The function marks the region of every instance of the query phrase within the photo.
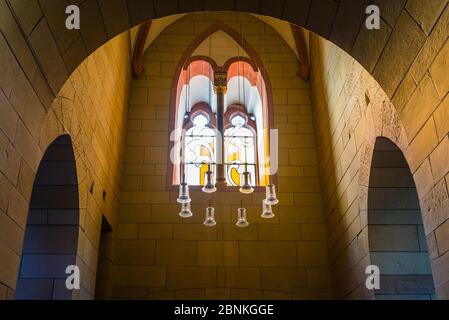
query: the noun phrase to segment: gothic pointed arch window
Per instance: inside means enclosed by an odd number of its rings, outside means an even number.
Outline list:
[[[256,126],[254,120],[254,116],[248,114],[243,105],[229,107],[225,115],[224,150],[224,155],[226,178],[226,183],[231,186],[241,186],[240,179],[244,171],[248,171],[255,180],[251,181],[254,186],[258,185],[257,151]]]
[[[265,79],[260,69],[255,65],[253,60],[240,57],[230,59],[225,65],[227,72],[227,92],[225,98],[226,109],[224,118],[225,132],[225,162],[231,165],[225,165],[228,185],[239,185],[242,171],[249,171],[251,176],[251,182],[253,186],[266,186],[270,181],[270,141],[269,130],[271,125],[269,96]],[[232,165],[240,161],[240,166]],[[237,147],[240,151],[236,152]]]
[[[191,185],[203,185],[205,174],[208,169],[208,164],[216,163],[216,138],[215,116],[211,111],[209,106],[204,102],[198,104],[192,108],[191,114],[186,112],[186,120],[184,126],[182,152],[184,153],[183,158],[183,169],[186,181]]]
[[[220,26],[223,30],[212,32],[201,41],[194,41],[200,44],[190,52],[181,68],[172,96],[171,137],[171,169],[168,184],[175,187],[184,181],[193,188],[204,185],[206,173],[210,168],[219,187],[239,187],[242,183],[241,179],[244,172],[249,172],[251,186],[267,186],[270,182],[270,147],[269,134],[272,121],[270,115],[271,95],[265,73],[260,67],[260,60],[248,53],[254,53],[252,49],[247,52],[247,48],[232,31]],[[210,47],[215,42],[224,41],[228,43],[227,48],[233,48],[235,54],[221,52],[211,57]]]

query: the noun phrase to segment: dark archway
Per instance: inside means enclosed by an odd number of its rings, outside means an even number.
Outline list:
[[[111,298],[112,294],[112,284],[113,252],[113,232],[111,226],[103,215],[101,229],[99,249],[98,258],[96,279],[95,294],[95,300],[106,300]]]
[[[400,149],[387,138],[377,138],[371,168],[368,201],[369,245],[372,264],[380,267],[380,290],[376,290],[375,295],[376,299],[433,299],[435,291],[418,196],[412,174],[404,156]]]
[[[67,277],[66,270],[67,266],[76,264],[77,248],[79,225],[79,203],[77,173],[72,143],[69,135],[63,135],[56,139],[47,149],[38,169],[33,188],[26,229],[16,294],[16,299],[72,299],[72,291],[67,289],[65,283]]]

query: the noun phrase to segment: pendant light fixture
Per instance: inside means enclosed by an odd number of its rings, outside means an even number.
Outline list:
[[[275,205],[279,203],[279,200],[277,199],[275,186],[274,184],[270,184],[266,186],[266,198],[263,202],[269,205]]]
[[[213,227],[216,225],[215,216],[215,211],[213,207],[210,206],[206,208],[206,217],[204,223],[205,226],[209,227]]]
[[[211,166],[212,165],[208,164],[208,169],[205,174],[205,183],[202,189],[203,192],[208,193],[213,193],[217,191],[217,189],[213,181],[213,173],[211,170]]]
[[[193,214],[191,210],[191,204],[189,203],[183,203],[181,207],[181,211],[179,212],[179,216],[183,218],[189,218],[193,216]]]
[[[238,208],[238,220],[236,224],[237,227],[244,228],[249,226],[249,222],[247,220],[247,215],[246,208]]]
[[[272,207],[270,204],[265,203],[265,201],[264,200],[262,204],[263,208],[263,211],[261,215],[261,217],[265,219],[270,219],[275,217],[273,216],[275,216],[273,212]]]
[[[179,195],[176,201],[182,205],[178,215],[183,218],[189,218],[193,216],[188,181],[196,181],[191,183],[195,191],[199,189],[204,193],[211,194],[217,191],[216,182],[221,187],[221,180],[225,180],[223,174],[233,174],[234,172],[219,169],[228,157],[221,152],[221,159],[212,151],[209,157],[186,161],[185,149],[187,145],[182,141],[185,137],[181,136],[181,169],[179,174],[182,178],[179,187]],[[242,143],[238,145],[237,151],[232,150],[238,154],[232,157],[232,164],[224,163],[223,167],[230,165],[239,167],[236,174],[240,174],[240,183],[234,183],[234,175],[231,179],[232,184],[239,188],[239,192],[247,195],[253,193],[257,187],[259,179],[262,186],[270,182],[269,177],[270,173],[263,170],[259,172],[258,168],[269,166],[270,162],[258,164],[257,155],[252,153],[253,146],[248,139],[254,139],[255,148],[257,148],[255,136],[250,137],[246,134],[239,134]],[[246,107],[246,101],[252,102],[252,95],[251,91],[246,95],[246,75],[248,65],[237,60],[237,84],[238,104]],[[274,218],[273,206],[279,203],[276,193],[276,185],[268,184],[265,189],[266,194],[262,204],[261,218],[266,219]],[[191,116],[192,110],[191,101],[191,65],[189,65],[185,76],[187,85],[185,91],[185,110],[184,121],[192,121]],[[250,225],[247,214],[247,210],[243,205],[243,200],[237,211],[237,219],[235,226],[239,228],[245,228]],[[204,226],[213,227],[217,225],[215,218],[215,210],[210,200],[205,212]],[[213,88],[218,88],[219,84],[227,88],[228,83],[223,84],[223,79],[209,73],[209,78],[214,80],[211,87],[209,84],[209,105],[213,110]],[[226,109],[224,104],[220,104],[220,114],[217,107],[217,128],[223,136],[224,127],[222,122]],[[258,77],[262,90],[259,92],[261,96],[261,107],[264,108],[266,92],[262,77]],[[209,56],[212,56],[212,37],[209,37]],[[239,17],[241,35],[243,40],[242,24]],[[205,168],[203,165],[208,165],[203,178],[201,174]],[[194,180],[185,179],[187,173],[190,179],[193,174]],[[252,122],[258,120],[254,116],[250,116]],[[197,181],[204,178],[203,186]],[[248,148],[251,151],[248,162]],[[190,170],[192,165],[196,166],[195,170]],[[236,127],[230,116],[229,121]],[[197,170],[200,163],[202,170]],[[249,170],[250,164],[254,169]],[[213,135],[214,139],[217,139],[217,135]],[[211,67],[208,72],[213,72]],[[262,178],[266,176],[267,180]],[[247,123],[243,122],[242,126]]]
[[[179,195],[177,199],[177,202],[181,204],[187,204],[191,202],[191,200],[189,192],[189,187],[186,179],[185,166],[185,154],[183,137],[181,134],[181,144],[180,153],[182,176],[182,180],[179,186]],[[186,101],[185,108],[186,116],[189,111],[190,113],[189,106],[189,96],[190,82],[186,93]],[[182,208],[180,213],[185,209],[187,208]],[[189,70],[187,70],[188,74]],[[190,81],[190,79],[187,80]]]
[[[189,187],[186,181],[185,173],[183,173],[183,179],[179,186],[179,195],[177,199],[177,202],[183,204],[190,203],[191,201],[191,200],[189,192]]]
[[[248,194],[253,193],[254,189],[251,184],[250,176],[250,172],[248,171],[247,156],[247,151],[246,146],[244,143],[245,151],[245,169],[241,176],[241,187],[239,191],[244,194]]]
[[[253,193],[254,189],[251,185],[250,178],[250,172],[246,171],[242,173],[241,177],[241,181],[243,181],[239,191],[242,193],[247,194]]]

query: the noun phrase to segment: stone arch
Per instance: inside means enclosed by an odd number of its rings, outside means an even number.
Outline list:
[[[65,288],[66,267],[70,265],[76,265],[78,248],[78,236],[80,219],[79,214],[79,203],[78,180],[74,153],[71,139],[69,135],[62,135],[51,143],[45,152],[36,174],[29,209],[19,275],[16,292],[16,299],[72,299],[72,291]]]
[[[326,22],[326,15],[333,21],[344,21],[345,27],[341,33],[327,31],[320,34],[334,34],[333,39],[338,35],[342,35],[349,30],[354,30],[354,48],[362,48],[366,45],[370,48],[363,54],[359,50],[359,61],[373,74],[376,65],[375,61],[382,61],[381,52],[391,60],[403,55],[405,50],[391,53],[391,50],[382,51],[383,44],[387,42],[390,34],[394,34],[394,40],[401,39],[407,31],[405,27],[412,19],[409,13],[404,10],[401,14],[401,7],[393,11],[393,1],[386,2],[390,9],[389,14],[383,21],[387,26],[387,32],[370,33],[377,41],[357,45],[358,40],[364,38],[357,34],[358,28],[345,28],[350,24],[349,20],[340,19],[353,10],[358,12],[362,10],[349,8],[345,1],[340,2],[330,1],[323,2],[301,1],[283,1],[276,2],[266,1],[254,2],[256,7],[253,11],[252,3],[246,7],[242,7],[242,1],[226,1],[219,3],[215,1],[197,1],[195,6],[177,1],[151,2],[119,0],[113,4],[103,1],[86,1],[83,5],[88,12],[94,26],[100,27],[86,30],[69,37],[70,32],[60,30],[60,22],[64,20],[63,9],[60,3],[52,3],[53,8],[43,8],[45,19],[41,19],[43,25],[48,29],[47,24],[56,36],[54,37],[60,46],[67,46],[60,52],[66,52],[61,61],[65,61],[66,67],[62,69],[61,64],[56,63],[52,65],[56,71],[53,75],[57,74],[63,78],[80,64],[85,57],[112,37],[133,25],[139,24],[138,20],[143,21],[149,18],[144,10],[139,12],[141,8],[136,8],[139,4],[145,6],[152,7],[154,17],[171,14],[182,11],[186,12],[206,10],[239,10],[273,15],[288,20],[290,15],[291,21],[296,20],[304,21],[304,23],[297,22],[298,25],[304,25],[312,31],[317,29],[326,30],[326,28],[317,26],[319,19],[312,19],[310,15],[321,15]],[[391,96],[391,87],[395,87],[400,72],[396,71],[395,80],[386,85],[385,69],[379,68],[375,75],[376,79],[384,78],[380,83],[389,87],[387,94]],[[115,15],[120,9],[129,10],[129,15],[115,20]],[[53,92],[58,92],[57,87],[65,81],[50,79]],[[405,60],[415,59],[417,50],[415,46]],[[338,14],[334,15],[325,8],[338,8]],[[45,63],[40,65],[45,74],[50,73]],[[301,7],[306,10],[290,10],[292,5]],[[421,32],[417,43],[425,42]],[[319,10],[315,7],[308,7],[312,4],[314,6],[321,6],[323,10]],[[396,26],[397,19],[401,16],[401,23]],[[418,183],[417,188],[419,193],[422,188]],[[36,56],[39,60],[39,50],[36,50]],[[401,150],[406,150],[405,145],[401,145]],[[406,158],[412,157],[406,151]],[[73,40],[74,46],[67,44]],[[360,29],[365,35],[368,31]],[[334,25],[341,26],[341,22]],[[364,20],[359,17],[360,23]],[[333,40],[336,44],[339,40]],[[428,66],[424,64],[424,70]],[[279,6],[284,9],[278,10]],[[381,11],[385,10],[382,6]],[[184,6],[193,6],[188,8]]]
[[[15,163],[14,170],[20,170],[20,180],[11,182],[4,181],[3,176],[5,168],[2,161],[1,175],[2,193],[0,211],[8,210],[8,214],[17,225],[2,224],[6,229],[12,225],[8,251],[2,251],[2,267],[6,266],[7,272],[1,272],[0,298],[14,298],[20,269],[20,259],[22,252],[22,243],[27,222],[29,204],[36,174],[44,152],[61,134],[70,136],[76,167],[78,185],[79,207],[78,249],[76,253],[76,261],[81,273],[81,289],[73,292],[72,298],[91,299],[95,293],[95,278],[102,214],[106,217],[112,228],[115,229],[117,191],[118,186],[111,182],[119,175],[118,164],[120,158],[121,144],[117,143],[118,136],[105,134],[114,131],[120,133],[124,122],[104,121],[105,127],[96,129],[103,133],[94,137],[101,141],[101,146],[94,150],[93,145],[95,125],[99,122],[95,117],[102,116],[102,120],[118,118],[125,112],[125,91],[131,76],[129,61],[122,59],[129,51],[116,49],[128,49],[130,36],[126,33],[111,40],[84,61],[79,61],[78,68],[65,79],[58,91],[46,89],[41,72],[29,64],[20,69],[21,58],[7,63],[14,69],[14,76],[8,74],[3,78],[20,79],[21,85],[17,82],[6,89],[15,91],[15,96],[22,102],[14,106],[18,115],[14,114],[16,118],[4,118],[12,124],[5,127],[12,132],[20,131],[21,136],[16,139],[11,135],[11,145],[8,150],[12,156],[10,161]],[[106,81],[100,77],[89,77],[88,73],[93,63],[100,60],[110,62],[95,66],[97,75],[104,74],[115,81]],[[102,151],[113,155],[108,158],[108,168],[99,165],[99,160],[104,160]],[[3,45],[10,41],[2,37],[2,54],[11,54],[12,50],[6,49]],[[28,78],[30,69],[26,67],[30,67],[40,75],[36,79]],[[8,190],[7,197],[14,190],[14,197],[4,203],[4,190]],[[8,32],[17,27],[13,22],[1,31]],[[2,6],[7,4],[2,2],[0,10],[10,15],[9,9]],[[56,71],[60,64],[53,60]],[[24,142],[20,152],[18,146],[20,142]],[[13,37],[18,40],[20,38],[17,34]],[[62,2],[54,2],[57,7]],[[7,102],[9,98],[9,91],[6,95]],[[38,30],[41,35],[46,31]],[[118,74],[127,76],[118,78]],[[92,99],[96,99],[96,103],[92,104]],[[2,188],[8,182],[7,189]],[[3,95],[0,99],[4,104]],[[97,90],[101,86],[104,90]]]
[[[235,29],[223,22],[217,22],[208,27],[193,40],[184,52],[180,60],[176,69],[172,80],[170,105],[171,109],[170,120],[171,125],[175,121],[175,117],[173,104],[176,103],[177,88],[178,80],[182,70],[185,68],[186,64],[190,62],[191,57],[195,50],[204,40],[217,31],[222,30],[227,34],[246,51],[253,61],[250,65],[252,66],[255,71],[253,64],[257,67],[257,71],[260,71],[265,83],[267,99],[267,111],[272,113],[272,97],[271,82],[263,63],[256,52],[246,39],[241,36]],[[226,62],[224,66],[219,66],[217,67],[215,61],[209,61],[212,59],[205,59],[210,63],[213,68],[223,67],[223,71],[227,71],[227,69],[235,61],[232,59]],[[273,114],[267,116],[270,120],[270,127],[273,123]],[[236,61],[246,61],[246,59],[242,59],[239,57],[235,57]],[[205,60],[203,56],[198,59]]]
[[[87,99],[79,99],[83,97],[92,96],[95,91],[94,86],[103,80],[87,81],[87,66],[99,57],[106,58],[107,51],[111,51],[112,42],[103,49],[98,51],[83,62],[64,84],[48,110],[44,119],[39,122],[39,132],[36,141],[40,150],[46,150],[59,136],[66,136],[70,137],[75,161],[77,177],[77,187],[79,198],[79,226],[77,235],[78,245],[76,256],[76,265],[80,267],[81,288],[73,292],[72,299],[94,299],[96,292],[96,272],[100,281],[99,292],[104,289],[104,271],[97,267],[97,263],[103,263],[109,257],[100,252],[101,247],[105,247],[102,242],[109,243],[109,239],[115,228],[115,220],[113,202],[115,201],[111,184],[106,183],[99,177],[112,176],[111,172],[106,173],[93,166],[93,159],[98,159],[99,152],[90,148],[86,141],[92,139],[94,122],[87,121],[99,110],[99,105],[95,106]],[[100,101],[101,111],[105,110],[119,112],[118,106],[125,108],[125,104],[111,99],[115,92],[112,88],[114,83],[108,82],[110,86],[101,95],[109,98]],[[124,59],[122,62],[109,58],[121,66],[115,71],[108,68],[98,70],[102,72],[118,73],[123,69],[128,71],[129,64]],[[116,37],[114,46],[124,46],[126,42],[126,37]],[[122,82],[130,81],[128,77],[124,77]],[[114,149],[110,145],[101,149]],[[37,170],[38,163],[32,170]],[[107,234],[102,234],[105,229]]]
[[[358,202],[361,225],[362,230],[358,238],[358,252],[362,257],[362,267],[357,271],[355,277],[359,278],[362,285],[364,298],[372,299],[376,298],[376,291],[366,289],[365,284],[366,276],[365,269],[368,265],[375,264],[379,259],[373,259],[371,252],[371,239],[375,238],[371,233],[376,232],[369,224],[377,219],[370,214],[372,200],[370,200],[370,186],[372,182],[373,170],[376,166],[375,162],[376,149],[380,150],[379,141],[388,141],[387,145],[395,151],[396,159],[400,158],[401,162],[400,167],[407,170],[407,179],[413,186],[412,194],[416,207],[413,213],[420,212],[414,216],[418,223],[408,222],[418,229],[423,228],[419,234],[421,238],[419,239],[421,254],[426,256],[424,260],[436,254],[434,246],[430,246],[425,234],[426,223],[423,217],[424,213],[420,208],[420,200],[424,193],[425,187],[421,181],[415,179],[409,166],[410,162],[416,155],[407,148],[410,144],[405,129],[394,105],[390,102],[384,92],[376,96],[376,100],[370,102],[365,114],[367,126],[365,134],[365,139],[361,147],[360,160],[360,168],[358,178]],[[431,277],[439,277],[432,265],[431,270],[421,278],[416,278],[415,292],[427,292],[421,298],[427,294],[427,298],[434,297],[430,292],[434,285]],[[392,284],[396,279],[387,276],[386,282],[382,283],[381,275],[381,288]],[[402,278],[397,278],[398,282],[410,280],[414,276],[409,274]],[[389,158],[390,165],[394,158]],[[418,291],[420,285],[422,290]]]
[[[332,0],[314,1],[307,0],[301,1],[286,0],[278,1],[261,0],[257,1],[231,0],[218,2],[213,0],[195,1],[160,0],[145,1],[131,0],[119,0],[112,3],[108,1],[86,1],[80,7],[86,28],[79,30],[61,30],[66,17],[65,10],[66,2],[61,2],[42,5],[42,19],[35,30],[45,32],[49,39],[57,40],[52,45],[40,48],[30,44],[40,61],[53,54],[52,63],[41,63],[44,75],[51,75],[47,84],[53,93],[57,93],[72,72],[93,52],[115,36],[140,24],[150,20],[177,14],[200,12],[217,12],[236,11],[264,15],[284,20],[309,30],[331,41],[347,52],[363,65],[376,79],[391,97],[399,86],[410,65],[417,56],[427,36],[413,20],[413,16],[405,8],[405,2],[385,1],[378,3],[382,17],[380,30],[369,30],[362,27],[366,16],[367,1],[336,1]],[[404,39],[404,43],[411,43],[411,48],[399,48],[388,44],[397,39]],[[27,7],[16,9],[15,16],[21,21],[21,16],[26,15]],[[393,72],[388,66],[392,60],[401,62]],[[428,9],[420,6],[418,10]],[[411,33],[409,27],[413,29]]]
[[[268,129],[274,128],[274,116],[272,86],[269,74],[257,52],[247,39],[235,29],[218,18],[217,22],[213,23],[207,27],[194,38],[187,46],[178,62],[172,77],[169,104],[169,124],[170,132],[177,132],[177,121],[179,121],[178,106],[181,88],[185,81],[182,75],[188,69],[189,65],[199,62],[206,64],[213,72],[226,72],[229,76],[233,65],[241,64],[247,66],[252,71],[248,73],[252,76],[244,75],[248,80],[258,88],[261,97],[264,123],[264,128],[260,131],[265,133],[265,139],[268,139]],[[218,65],[216,61],[211,57],[200,55],[194,55],[195,51],[203,42],[206,39],[218,31],[222,31],[232,38],[248,55],[248,57],[240,56],[235,56],[226,60],[223,65]],[[173,188],[174,177],[179,176],[175,172],[175,166],[169,164],[166,182],[167,188]],[[168,136],[168,142],[169,150],[174,150],[177,146],[176,140],[173,136]],[[277,182],[277,173],[270,178]],[[168,163],[171,163],[170,158],[172,156],[169,152],[168,157]],[[231,78],[227,78],[229,83]],[[212,83],[214,79],[210,79]]]
[[[247,39],[256,49],[261,58],[265,58],[263,61],[270,75],[273,85],[282,86],[280,83],[286,79],[289,79],[293,81],[291,90],[304,93],[304,99],[297,97],[296,101],[284,102],[290,105],[296,110],[300,111],[299,105],[301,100],[305,104],[309,105],[309,91],[305,82],[301,79],[297,79],[295,74],[296,68],[299,64],[295,59],[295,54],[281,36],[275,33],[273,29],[254,17],[245,14],[241,21],[250,22],[254,29],[254,33],[261,36],[266,34],[272,37],[271,42],[261,47],[257,47],[257,41],[255,36],[251,37],[248,36]],[[175,34],[182,30],[185,22],[198,24],[205,28],[209,25],[214,23],[218,20],[224,19],[217,16],[213,19],[207,15],[199,13],[187,16],[179,21],[178,25],[175,24],[167,29],[161,34],[161,38],[155,40],[146,53],[144,60],[153,62],[160,61],[159,54],[159,50],[168,50],[171,46],[179,48],[178,53],[173,59],[175,63],[170,65],[170,68],[164,68],[163,74],[167,84],[164,90],[165,99],[159,103],[166,109],[168,104],[170,88],[169,80],[171,80],[180,59],[180,55],[192,41],[202,30],[202,28],[192,30],[186,34]],[[273,259],[269,262],[258,262],[264,259],[270,259],[271,254],[260,253],[255,255],[251,264],[256,268],[260,265],[280,266],[275,271],[279,270],[279,274],[272,277],[267,274],[261,275],[262,279],[267,278],[273,279],[273,288],[281,288],[285,287],[289,293],[284,296],[292,298],[294,297],[299,299],[304,296],[308,296],[309,289],[299,290],[300,292],[293,293],[291,288],[300,285],[295,283],[298,275],[301,277],[302,270],[295,268],[299,263],[294,261],[295,251],[293,247],[289,247],[285,250],[276,250],[281,255],[292,261],[287,263],[279,261],[283,259]],[[158,296],[167,295],[168,297],[181,295],[187,291],[195,292],[195,294],[203,295],[204,290],[203,286],[210,287],[215,287],[215,284],[208,284],[202,285],[203,277],[198,280],[192,276],[186,278],[192,284],[182,284],[177,279],[175,284],[170,279],[166,287],[160,289],[164,291],[161,291],[151,294],[152,299]],[[191,224],[187,224],[181,219],[182,226],[175,226],[176,229],[185,230],[192,239],[203,239],[203,228],[199,233],[196,231],[190,232],[189,230],[192,226],[195,228],[202,228],[202,224],[204,220],[203,210],[204,211],[203,203],[194,201],[192,208],[194,214],[193,219]],[[328,281],[328,272],[326,263],[324,233],[316,237],[321,241],[306,243],[312,245],[316,253],[318,262],[310,263],[310,265],[318,265],[322,266],[322,276],[327,287]],[[276,44],[276,52],[280,50],[285,53],[284,57],[287,57],[288,65],[293,67],[285,71],[282,67],[282,72],[280,71],[276,74],[272,68],[274,64],[268,59],[268,55],[262,55],[263,52],[270,52],[268,48],[272,44]],[[170,212],[176,211],[174,215],[170,214],[166,215],[168,218],[167,223],[177,224],[179,216],[176,212],[179,205],[172,202],[171,197],[169,203],[170,209],[164,205],[159,206],[154,210],[155,214]],[[237,285],[228,282],[224,284],[219,284],[219,286],[224,286],[225,295],[231,298],[242,299],[250,294],[239,290],[230,289]],[[169,268],[169,272],[167,275],[167,279],[183,277],[187,273],[193,271],[196,275],[197,265],[187,268],[182,267],[176,268]],[[222,194],[219,189],[214,197],[220,201],[226,197],[231,197],[225,202],[228,204],[234,203],[234,201],[239,201],[236,193],[222,192]],[[260,203],[258,199],[251,207],[254,217],[254,228],[257,223],[264,224],[260,217]],[[234,217],[235,211],[233,207],[222,211],[226,215],[231,215],[229,220],[223,222],[227,226],[223,228],[229,229],[235,227]],[[152,92],[160,92],[158,86],[149,81],[148,90],[148,100],[147,104],[152,105],[156,102],[152,102],[151,96],[155,96]],[[283,185],[283,191],[278,192],[287,192],[287,190],[296,190],[297,186],[292,182],[287,185],[287,181],[283,179],[279,179],[279,185]],[[232,26],[237,30],[241,29],[237,27],[239,23],[239,15],[234,13],[232,18],[224,21]],[[310,289],[312,295],[316,294],[322,296],[331,297],[331,290],[326,287],[325,289],[320,289],[318,294],[315,289]],[[156,261],[163,265],[167,264],[172,265],[185,264],[182,262],[165,262],[168,260],[160,260],[159,256],[163,252],[159,250],[156,253]],[[247,269],[241,268],[246,264],[243,262],[240,267],[240,263],[235,263],[235,267],[232,268],[231,272],[239,273],[241,269],[243,272]],[[164,250],[164,254],[170,259],[178,255],[174,250]],[[152,64],[148,63],[145,71],[142,76],[153,77],[150,67]],[[314,177],[307,180],[313,184],[312,188],[318,192],[317,185],[318,179]],[[202,192],[191,189],[192,199],[195,197],[202,198]],[[167,131],[168,124],[166,119],[164,125],[164,138],[169,135],[169,128]],[[222,256],[222,251],[219,247],[215,254],[205,253],[211,257],[216,255]],[[288,279],[291,275],[295,280],[291,281],[277,280],[279,277],[283,279],[285,274]],[[293,140],[296,136],[291,140],[290,148],[300,149]],[[161,190],[160,194],[168,193],[164,190],[165,186],[158,186],[157,190]],[[308,209],[319,215],[320,213],[316,206]],[[306,138],[311,144],[312,134],[309,130]],[[166,167],[166,159],[153,161],[156,163],[161,163]],[[173,38],[168,47],[166,46],[166,37]],[[289,236],[280,235],[280,237],[287,240],[297,236]],[[304,123],[305,122],[312,124],[310,117],[308,115],[306,120],[300,120]],[[134,200],[125,200],[123,201],[133,206]],[[182,244],[177,244],[175,240],[172,244],[181,249]],[[256,188],[255,193],[262,195],[264,190],[257,190]],[[292,228],[298,228],[298,223],[292,222]],[[204,230],[209,234],[210,232],[215,233],[215,229]],[[302,265],[309,264],[305,256]],[[221,265],[222,261],[216,261],[212,265]],[[282,104],[281,99],[275,100],[275,104]],[[266,237],[270,239],[277,239],[277,235]],[[137,106],[131,105],[129,110],[133,110]],[[279,243],[274,241],[272,246],[276,247]],[[189,259],[195,256],[189,253],[187,257]],[[124,285],[129,286],[130,283],[127,279]],[[217,243],[221,243],[221,238],[217,238]],[[117,292],[115,296],[118,297],[122,293]],[[287,202],[280,205],[285,206],[289,205]],[[235,295],[234,291],[239,292],[239,296]],[[310,114],[308,109],[303,112]],[[135,80],[135,85],[141,80]],[[280,120],[276,123],[279,123],[287,120]],[[234,236],[231,236],[227,239],[234,239]],[[257,247],[263,243],[256,243]],[[204,254],[201,249],[200,256]],[[124,290],[122,296],[127,294]],[[182,44],[182,51],[181,49],[179,44]],[[217,201],[217,208],[220,206]],[[286,246],[289,246],[294,243],[290,243]],[[128,264],[126,257],[125,264]],[[240,239],[237,235],[235,239]],[[287,269],[286,265],[291,265]],[[267,298],[268,294],[263,296]],[[245,252],[243,255],[248,256]],[[135,193],[131,191],[129,194]],[[127,248],[130,244],[126,244]],[[270,283],[267,287],[271,287]],[[192,288],[187,290],[184,288]],[[123,211],[121,214],[125,214]],[[313,150],[311,153],[314,154]],[[153,237],[158,238],[158,236]]]
[[[434,296],[435,291],[426,241],[418,195],[413,177],[409,167],[401,150],[388,138],[378,137],[374,146],[368,193],[368,234],[371,263],[379,267],[380,271],[380,289],[375,291],[375,299],[430,299]]]

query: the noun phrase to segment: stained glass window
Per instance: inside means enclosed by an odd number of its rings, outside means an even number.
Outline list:
[[[242,185],[240,183],[241,174],[246,170],[250,172],[251,183],[254,187],[256,184],[256,146],[255,135],[252,129],[247,124],[247,118],[242,115],[238,114],[231,118],[231,126],[225,130],[224,137],[224,151],[225,157],[226,179],[227,185],[236,186]]]
[[[208,168],[208,163],[216,163],[215,154],[216,135],[214,129],[210,127],[210,121],[207,115],[203,113],[194,116],[192,120],[193,126],[185,132],[185,145],[184,149],[185,155],[184,161],[185,167],[186,180],[189,185],[203,185],[205,174]]]
[[[269,122],[267,107],[267,98],[265,84],[261,74],[253,66],[248,64],[242,67],[246,62],[239,61],[227,64],[227,88],[220,99],[214,89],[215,72],[209,62],[200,60],[190,63],[195,68],[188,67],[185,74],[179,77],[176,119],[176,136],[172,138],[176,160],[176,165],[173,170],[173,184],[178,184],[184,179],[190,186],[204,186],[206,172],[211,164],[212,178],[219,181],[219,187],[223,179],[227,186],[241,186],[243,173],[249,172],[251,186],[265,186],[269,180],[269,138],[268,134]]]

